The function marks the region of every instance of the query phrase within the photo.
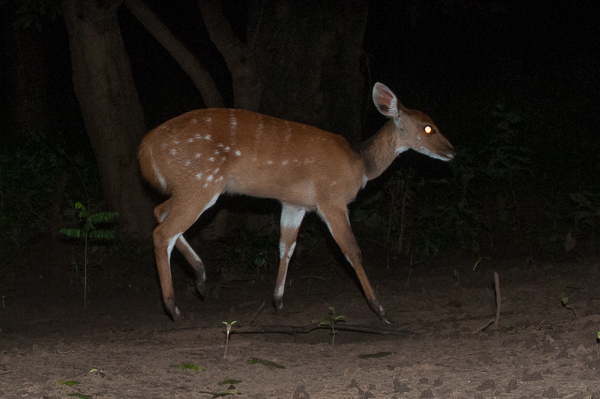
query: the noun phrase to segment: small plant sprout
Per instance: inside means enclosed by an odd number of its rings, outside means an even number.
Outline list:
[[[237,321],[233,321],[230,323],[224,322],[222,323],[226,325],[226,343],[225,350],[223,358],[225,359],[227,354],[228,348],[228,341],[232,326]]]
[[[60,229],[59,231],[63,234],[69,237],[84,240],[84,306],[86,305],[87,293],[87,275],[88,253],[88,242],[91,240],[113,240],[115,237],[115,232],[110,230],[97,230],[95,224],[111,222],[119,216],[118,213],[112,212],[106,212],[90,213],[82,203],[78,202],[75,205],[75,209],[79,211],[78,217],[84,224],[83,228],[76,228]]]
[[[338,322],[344,321],[345,316],[339,315],[335,316],[335,309],[334,307],[330,307],[330,315],[331,315],[329,319],[320,323],[321,326],[327,326],[331,328],[332,340],[332,346],[334,345],[335,335],[336,335],[335,324]]]
[[[562,297],[562,304],[565,308],[566,309],[571,310],[576,317],[578,318],[578,315],[576,311],[572,306],[568,305],[569,300],[568,297]]]

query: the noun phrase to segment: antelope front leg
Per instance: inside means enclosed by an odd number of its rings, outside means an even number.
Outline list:
[[[390,323],[386,320],[384,309],[379,303],[378,299],[375,292],[370,283],[362,265],[362,260],[361,253],[350,226],[347,209],[343,208],[330,207],[326,209],[319,208],[319,213],[326,223],[335,240],[346,257],[346,258],[355,271],[358,277],[366,297],[371,308],[383,322]]]
[[[291,257],[295,248],[298,231],[306,211],[302,208],[286,204],[282,204],[282,209],[280,227],[280,263],[277,278],[273,301],[275,308],[279,311],[283,309],[282,299],[284,292],[288,266]]]

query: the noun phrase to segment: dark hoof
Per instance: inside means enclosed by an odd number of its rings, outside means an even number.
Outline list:
[[[174,305],[170,306],[166,306],[166,308],[167,312],[173,321],[175,322],[179,319],[181,319],[181,314],[178,308]]]
[[[283,305],[282,300],[273,299],[273,305],[277,313],[281,312],[283,309]]]
[[[206,296],[206,286],[204,282],[196,282],[195,286],[197,291],[202,298],[204,299]]]

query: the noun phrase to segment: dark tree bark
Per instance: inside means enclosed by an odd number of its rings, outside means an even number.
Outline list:
[[[214,82],[209,72],[199,60],[188,50],[184,44],[179,41],[144,2],[143,0],[125,0],[125,5],[131,12],[160,43],[178,63],[192,80],[199,91],[207,108],[223,108],[224,104],[222,96],[218,91]]]
[[[293,0],[251,1],[250,23],[247,36],[256,57],[263,87],[260,111],[270,115],[308,124],[345,136],[350,141],[360,141],[361,115],[365,104],[366,89],[360,66],[363,53],[362,46],[368,11],[368,2],[364,0],[332,1],[312,0],[299,2]]]
[[[120,224],[124,232],[130,234],[149,234],[155,223],[152,219],[152,208],[149,198],[144,194],[137,157],[137,151],[141,138],[145,135],[144,116],[131,73],[129,60],[124,48],[115,9],[101,6],[108,3],[94,0],[62,0],[63,12],[68,31],[71,51],[74,87],[88,134],[98,163],[104,192],[109,209],[120,213]]]
[[[261,77],[257,69],[257,61],[251,48],[237,37],[223,13],[219,0],[198,0],[199,8],[210,38],[224,58],[232,77],[232,83],[234,95],[234,108],[244,109],[257,112],[261,101],[262,87]]]

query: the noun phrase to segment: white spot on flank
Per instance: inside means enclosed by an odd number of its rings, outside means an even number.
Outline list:
[[[176,150],[175,149],[171,149],[170,152],[171,155],[176,155]]]
[[[219,155],[221,153],[217,150],[215,150],[214,154],[217,155]]]
[[[204,137],[204,139],[209,140],[211,140],[211,136],[210,134],[206,134]]]
[[[333,186],[337,184],[336,181],[332,181],[331,186]]]
[[[229,148],[228,146],[224,148],[224,151],[227,152],[230,150],[230,146]]]
[[[213,172],[213,174],[217,174],[218,173],[220,169],[218,168],[216,168]]]
[[[265,163],[267,163],[269,165],[273,163],[273,161],[269,160]]]
[[[191,143],[195,140],[192,138],[190,138],[186,140],[188,143]]]
[[[175,144],[179,144],[179,141],[178,140],[174,140],[173,143]]]
[[[240,156],[242,155],[241,151],[237,150],[235,150],[234,153],[236,156]]]
[[[190,160],[187,160],[184,165],[187,166],[189,166],[191,162]]]
[[[285,165],[289,162],[286,160],[284,161],[282,161],[282,165]]]
[[[213,162],[214,162],[215,158],[213,157],[212,157],[208,159],[208,161]]]
[[[195,134],[194,137],[196,139],[202,139],[202,136],[199,134]]]
[[[196,153],[195,156],[195,158],[200,158],[201,156],[201,154],[200,153]]]
[[[198,173],[197,175],[196,173],[196,177],[199,181],[201,179],[202,175],[202,173]]]
[[[190,121],[195,124],[197,123],[197,119],[195,118],[194,118]]]
[[[206,117],[208,118],[205,118],[205,122],[211,122],[211,118],[210,117]]]
[[[211,175],[209,176],[208,176],[206,180],[208,181],[206,182],[211,182],[213,180],[213,176]]]
[[[225,162],[226,161],[226,157],[222,157],[222,162]]]

